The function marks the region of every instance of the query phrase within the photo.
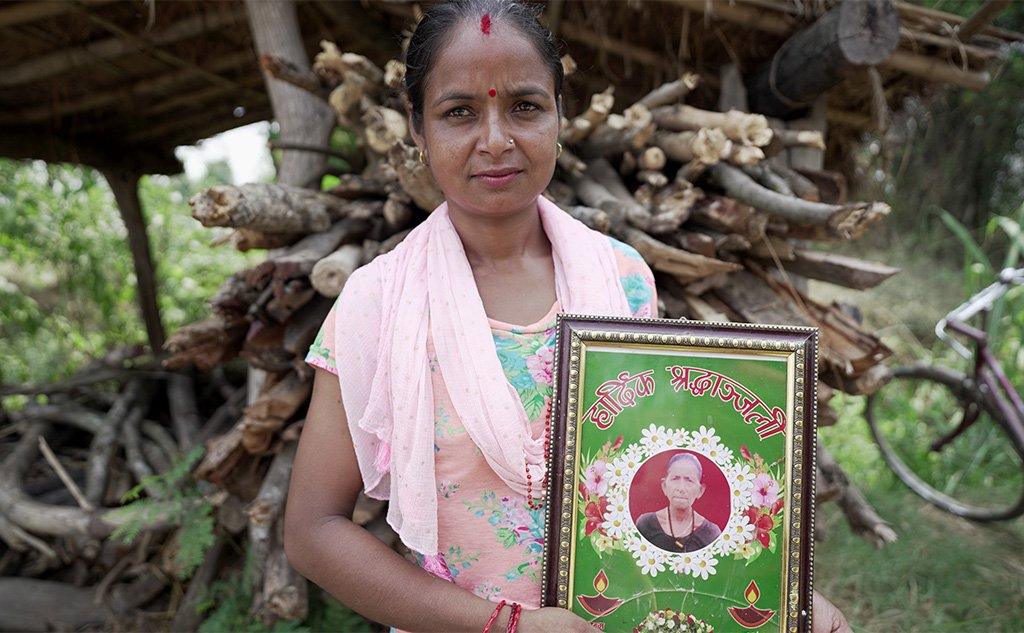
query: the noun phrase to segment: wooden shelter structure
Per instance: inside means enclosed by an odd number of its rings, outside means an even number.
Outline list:
[[[257,58],[245,5],[239,0],[114,1],[110,0],[24,0],[0,4],[0,156],[90,164],[106,173],[127,226],[140,289],[140,301],[151,344],[158,349],[165,338],[155,299],[155,279],[135,184],[140,174],[180,172],[172,149],[247,123],[274,116]],[[722,66],[731,65],[746,79],[752,111],[791,118],[811,117],[810,128],[830,127],[826,162],[838,167],[854,134],[884,125],[887,116],[905,97],[944,83],[976,90],[983,88],[1009,44],[1024,41],[1024,36],[989,24],[1009,0],[991,0],[970,20],[900,0],[878,15],[852,10],[841,23],[812,28],[839,0],[665,0],[629,2],[551,0],[544,9],[547,22],[582,69],[569,80],[568,111],[573,114],[586,106],[572,95],[586,96],[613,84],[621,101],[630,102],[685,70],[698,73],[705,79],[689,101],[698,107],[716,104]],[[381,65],[400,50],[402,29],[407,29],[421,8],[418,3],[399,0],[328,1],[310,0],[296,3],[298,25],[307,55],[317,51],[320,39],[335,41]],[[838,28],[848,40],[853,32],[861,33],[860,50],[841,50]],[[821,168],[822,156],[800,150]],[[850,2],[850,6],[874,7],[878,2]],[[819,60],[811,69],[804,61],[811,58]]]

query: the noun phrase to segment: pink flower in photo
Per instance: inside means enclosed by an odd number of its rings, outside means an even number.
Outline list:
[[[539,384],[551,384],[552,380],[554,353],[553,347],[547,346],[543,346],[534,354],[526,357],[526,364],[534,381]]]
[[[608,482],[606,477],[607,463],[601,460],[595,460],[585,471],[584,485],[588,493],[602,497],[606,494],[608,486]]]
[[[754,505],[759,506],[770,506],[778,500],[779,490],[779,484],[768,474],[763,473],[758,475],[754,478],[753,501]]]

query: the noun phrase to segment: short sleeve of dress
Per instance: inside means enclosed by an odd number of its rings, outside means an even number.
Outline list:
[[[620,281],[622,285],[633,316],[640,318],[656,318],[658,314],[658,306],[657,293],[653,273],[640,254],[632,247],[612,237],[608,237],[615,253],[620,276]]]
[[[367,322],[367,314],[371,315],[369,322],[378,322],[373,313],[379,318],[379,273],[372,263],[355,271],[348,279],[341,293],[328,313],[305,357],[305,362],[311,366],[323,369],[336,375],[339,373],[337,360],[335,335],[338,318],[361,317],[363,322]]]

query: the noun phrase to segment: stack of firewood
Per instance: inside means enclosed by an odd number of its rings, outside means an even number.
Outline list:
[[[271,183],[213,187],[190,200],[194,217],[206,226],[234,229],[223,241],[241,250],[270,249],[266,261],[229,277],[210,301],[211,317],[178,330],[167,343],[166,370],[198,370],[208,387],[202,403],[183,406],[171,394],[167,428],[150,420],[155,403],[143,393],[157,380],[181,381],[154,368],[121,376],[117,397],[64,398],[73,404],[31,406],[20,417],[69,424],[89,434],[80,473],[86,489],[74,508],[33,498],[25,479],[46,426],[30,425],[0,467],[0,538],[36,555],[43,569],[65,566],[80,585],[98,583],[95,569],[103,569],[100,593],[127,609],[164,594],[185,628],[194,627],[201,585],[216,577],[225,538],[245,540],[247,567],[255,571],[253,609],[267,621],[305,615],[307,586],[285,562],[280,529],[288,478],[314,375],[303,359],[332,304],[353,271],[396,245],[444,199],[428,168],[417,160],[400,91],[405,68],[395,60],[380,68],[366,58],[325,43],[311,72],[267,56],[261,60],[267,71],[326,100],[336,112],[339,124],[355,132],[359,150],[344,152],[325,147],[285,147],[340,155],[354,168],[326,192]],[[882,202],[847,202],[844,178],[832,172],[792,169],[781,159],[788,147],[825,147],[821,133],[787,130],[754,113],[705,111],[683,103],[698,79],[686,73],[631,104],[616,104],[613,87],[592,96],[584,112],[562,123],[563,152],[546,196],[583,223],[635,247],[656,274],[663,317],[719,321],[809,325],[821,328],[819,425],[837,421],[827,403],[836,390],[859,395],[876,389],[888,349],[839,305],[825,305],[809,297],[802,279],[810,278],[857,289],[869,289],[893,275],[897,269],[812,248],[809,243],[855,239],[890,211]],[[206,451],[193,472],[214,505],[220,541],[184,594],[171,591],[163,570],[177,545],[158,515],[151,520],[146,546],[90,548],[90,540],[108,535],[123,519],[109,509],[128,485],[168,466],[171,457],[203,442]],[[823,448],[819,458],[819,499],[837,498],[853,527],[878,544],[895,537]],[[362,498],[354,519],[394,546],[381,504]],[[250,392],[224,379],[224,367],[239,356],[263,377],[249,383]],[[91,602],[62,584],[66,604]],[[40,587],[7,587],[25,597]],[[78,380],[87,386],[100,379],[88,375]],[[574,70],[571,58],[562,60],[567,74]],[[135,581],[114,583],[126,576],[133,569]]]

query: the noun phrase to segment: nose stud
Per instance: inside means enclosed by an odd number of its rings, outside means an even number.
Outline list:
[[[508,140],[509,145],[514,146],[515,144],[515,143],[514,139],[510,137]]]

